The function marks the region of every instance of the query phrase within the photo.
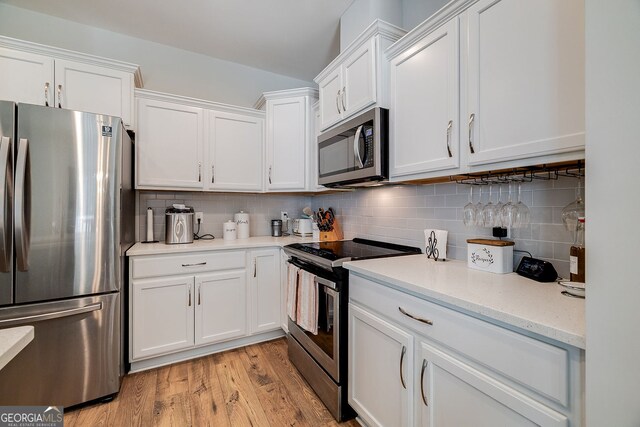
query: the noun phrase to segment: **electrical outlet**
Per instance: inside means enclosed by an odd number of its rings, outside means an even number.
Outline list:
[[[281,211],[281,220],[284,221],[288,220],[289,219],[288,214],[286,211]]]
[[[203,212],[195,212],[195,220],[197,224],[198,222],[199,221],[202,225],[203,221]]]

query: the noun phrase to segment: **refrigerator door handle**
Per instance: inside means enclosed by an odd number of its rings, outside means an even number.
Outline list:
[[[12,240],[11,236],[12,210],[11,203],[13,199],[13,179],[12,160],[11,139],[8,137],[2,137],[0,141],[0,201],[2,208],[2,213],[0,213],[0,272],[9,272],[11,269],[11,250]]]
[[[72,316],[102,310],[102,302],[92,304],[82,307],[62,310],[46,313],[4,320],[0,320],[0,327],[10,326],[14,324],[18,324],[26,322],[34,322],[54,319]]]
[[[20,138],[18,148],[16,174],[16,187],[15,207],[15,231],[16,257],[17,267],[19,271],[28,271],[29,265],[30,232],[31,186],[31,176],[28,139]]]

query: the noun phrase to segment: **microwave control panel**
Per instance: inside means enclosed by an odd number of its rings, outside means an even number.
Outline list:
[[[364,168],[372,167],[374,162],[374,140],[373,129],[370,125],[364,128],[364,143],[365,149],[363,153],[363,160]]]

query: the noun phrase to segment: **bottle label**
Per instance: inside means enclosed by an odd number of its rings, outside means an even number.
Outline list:
[[[570,256],[570,273],[573,274],[578,274],[578,257],[576,256]]]

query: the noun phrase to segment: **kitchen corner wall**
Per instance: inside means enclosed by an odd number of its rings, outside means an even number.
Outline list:
[[[462,221],[463,206],[468,203],[469,186],[451,183],[428,185],[386,186],[341,193],[335,193],[313,197],[312,204],[313,209],[333,207],[343,227],[345,238],[361,237],[420,247],[424,251],[424,228],[444,229],[449,231],[447,250],[448,258],[466,260],[467,248],[466,239],[491,235],[491,229],[465,226]],[[534,257],[552,261],[560,276],[569,277],[569,251],[573,237],[563,226],[561,216],[563,207],[575,200],[577,183],[576,178],[561,178],[556,181],[536,181],[522,185],[522,201],[529,206],[531,213],[531,224],[525,228],[513,230],[512,238],[516,241],[515,249],[529,251]],[[488,189],[483,185],[483,203],[488,202]],[[516,266],[523,253],[518,253],[514,261]],[[503,198],[506,202],[507,187],[503,186]],[[494,187],[493,203],[497,198],[497,188]],[[478,202],[476,188],[473,201]]]
[[[491,236],[491,229],[465,227],[462,221],[463,206],[468,202],[469,186],[452,183],[446,184],[387,186],[311,196],[299,195],[165,192],[138,191],[138,236],[143,238],[146,225],[146,209],[151,206],[154,211],[154,238],[164,241],[164,209],[174,203],[184,203],[204,213],[204,221],[200,232],[213,234],[217,238],[222,238],[222,223],[233,218],[233,214],[242,210],[250,213],[251,236],[270,235],[270,219],[280,218],[280,211],[287,211],[291,218],[299,217],[305,205],[315,209],[333,207],[343,227],[346,238],[361,237],[415,246],[424,249],[424,228],[448,229],[448,256],[453,259],[466,260],[466,242],[468,238]],[[516,249],[530,252],[533,256],[552,262],[562,277],[569,277],[569,251],[572,241],[571,233],[565,230],[561,218],[562,208],[575,200],[577,183],[576,178],[561,178],[556,181],[536,181],[522,185],[522,199],[531,209],[531,224],[525,228],[514,230],[512,236],[516,243]],[[486,185],[483,189],[483,203],[489,199]],[[507,192],[506,185],[503,189],[503,198],[506,202]],[[497,188],[492,199],[496,202]]]

